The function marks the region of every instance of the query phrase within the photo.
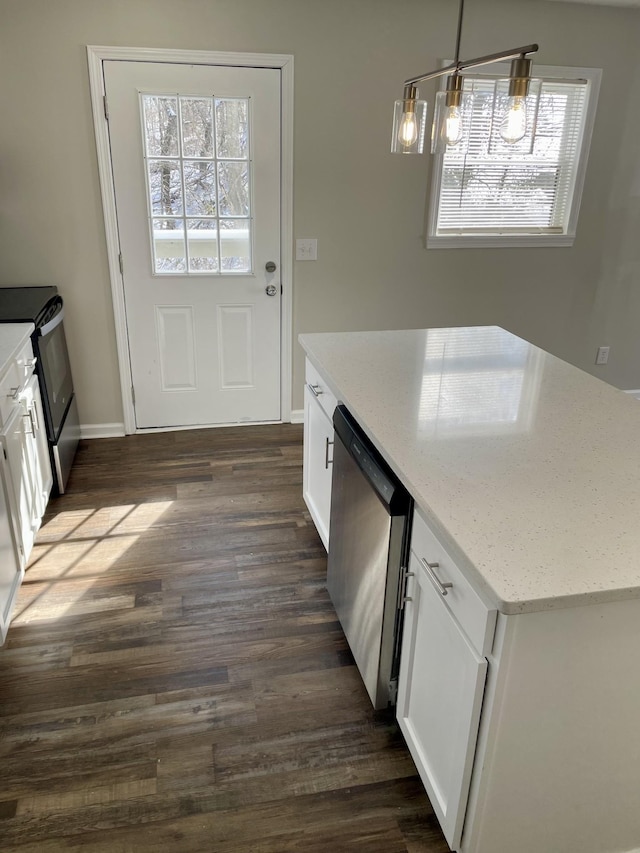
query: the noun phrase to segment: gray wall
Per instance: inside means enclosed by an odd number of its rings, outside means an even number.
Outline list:
[[[318,237],[319,261],[294,264],[294,341],[300,331],[422,327],[430,325],[499,324],[622,388],[640,388],[640,337],[637,333],[640,302],[640,115],[639,11],[533,0],[468,0],[461,53],[472,56],[534,41],[540,42],[540,64],[600,67],[604,73],[576,243],[572,248],[539,249],[425,250],[422,241],[428,186],[429,158],[392,157],[388,152],[392,101],[401,95],[403,78],[429,69],[452,54],[458,6],[451,0],[50,0],[0,0],[0,285],[57,283],[67,303],[67,330],[83,425],[122,422],[112,309],[86,63],[86,44],[288,53],[295,54],[295,155],[294,236]],[[294,343],[294,408],[301,408],[303,357]],[[598,344],[611,345],[610,365],[596,368],[593,363]],[[432,106],[434,85],[422,89]]]

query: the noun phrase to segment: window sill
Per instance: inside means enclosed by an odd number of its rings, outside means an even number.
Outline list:
[[[450,236],[427,236],[426,249],[495,248],[539,248],[571,247],[575,240],[575,235],[539,235],[485,236],[454,235]]]

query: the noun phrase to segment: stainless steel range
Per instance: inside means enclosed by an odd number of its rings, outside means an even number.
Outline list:
[[[64,492],[79,440],[79,420],[63,323],[64,313],[63,301],[55,286],[0,288],[0,322],[6,323],[31,322],[35,325],[32,341],[36,362],[36,371],[39,381],[54,479],[54,487],[60,494]]]

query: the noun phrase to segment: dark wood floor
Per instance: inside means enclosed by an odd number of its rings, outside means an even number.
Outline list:
[[[365,853],[444,853],[448,850],[392,716],[373,712],[325,589],[326,556],[301,498],[301,426],[284,425],[181,432],[82,442],[66,495],[50,502],[0,658],[0,851],[36,852],[82,850],[104,853],[160,851],[235,853],[358,851]]]

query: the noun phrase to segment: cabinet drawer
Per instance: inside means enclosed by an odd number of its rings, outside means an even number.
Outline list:
[[[25,385],[34,372],[36,360],[33,354],[32,340],[28,340],[18,354],[16,358],[16,363],[20,378],[21,387]]]
[[[411,542],[411,549],[445,604],[475,648],[484,655],[489,653],[492,645],[496,619],[496,610],[488,607],[444,548],[419,513],[414,511]]]
[[[12,360],[5,371],[0,382],[0,421],[3,426],[6,424],[14,409],[19,405],[18,398],[18,393],[24,384],[16,360]]]
[[[31,341],[29,339],[19,351],[8,363],[0,381],[0,422],[3,426],[10,417],[14,407],[18,405],[18,392],[24,388],[33,372],[35,363]]]
[[[320,405],[331,421],[332,419],[334,410],[337,404],[336,398],[327,386],[325,382],[307,358],[306,363],[305,378],[306,384],[309,390],[318,401]]]

